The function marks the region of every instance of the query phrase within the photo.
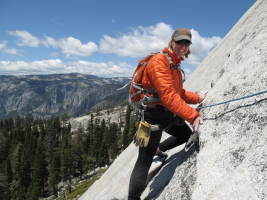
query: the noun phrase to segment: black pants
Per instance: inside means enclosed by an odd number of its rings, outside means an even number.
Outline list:
[[[145,111],[144,115],[144,119],[151,124],[159,124],[161,129],[161,130],[151,132],[150,140],[147,147],[143,148],[139,148],[139,154],[130,178],[129,191],[128,196],[128,200],[140,200],[140,197],[146,186],[146,182],[148,174],[148,172],[153,160],[153,156],[154,156],[158,146],[161,151],[166,151],[173,148],[178,146],[186,142],[189,138],[192,133],[191,129],[182,121],[173,115],[173,114],[162,107],[158,107],[157,109],[152,109]],[[161,143],[160,142],[163,128],[171,136]]]

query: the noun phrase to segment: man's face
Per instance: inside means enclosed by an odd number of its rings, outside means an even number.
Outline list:
[[[187,40],[179,40],[181,41],[173,42],[174,43],[173,46],[173,51],[177,57],[185,57],[185,56],[189,50],[189,45],[190,47],[191,42]]]

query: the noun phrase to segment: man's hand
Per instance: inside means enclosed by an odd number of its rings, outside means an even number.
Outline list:
[[[197,117],[194,121],[192,125],[194,133],[196,131],[198,131],[199,127],[199,125],[203,123],[203,118],[201,115]]]

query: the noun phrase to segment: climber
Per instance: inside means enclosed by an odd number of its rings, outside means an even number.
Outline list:
[[[189,106],[188,104],[196,104],[202,102],[206,95],[197,94],[183,89],[182,80],[183,74],[179,64],[190,54],[190,47],[192,39],[191,32],[187,29],[179,28],[174,31],[168,44],[168,48],[164,48],[162,52],[154,55],[150,58],[144,70],[141,83],[143,88],[148,92],[153,90],[154,92],[145,96],[155,97],[160,100],[157,102],[143,102],[141,107],[142,111],[142,118],[144,126],[153,127],[150,131],[150,136],[147,145],[141,142],[139,146],[139,154],[130,178],[129,190],[128,195],[128,200],[135,200],[139,199],[146,186],[146,181],[149,169],[152,163],[153,157],[155,154],[161,157],[167,157],[165,151],[178,146],[186,142],[192,133],[191,130],[185,122],[185,120],[191,124],[194,131],[197,131],[203,120],[199,112],[195,109]],[[171,136],[161,143],[162,130],[171,135]],[[141,141],[137,134],[135,141],[137,144]]]

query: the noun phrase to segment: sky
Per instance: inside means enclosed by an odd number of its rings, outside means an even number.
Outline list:
[[[221,1],[207,0],[168,0],[164,1],[154,0],[136,0],[132,1],[120,0],[6,0],[0,0],[0,75],[56,74],[61,73],[79,73],[96,75],[102,77],[129,77],[140,59],[152,53],[161,51],[168,43],[173,32],[177,28],[187,28],[191,30],[192,36],[191,54],[188,59],[183,62],[182,67],[189,75],[213,49],[222,41],[225,36],[249,8],[254,4],[256,0],[225,0]]]

